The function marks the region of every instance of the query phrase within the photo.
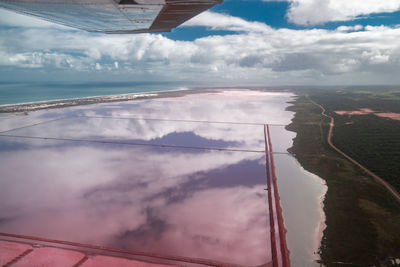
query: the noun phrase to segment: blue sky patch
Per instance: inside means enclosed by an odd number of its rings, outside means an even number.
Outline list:
[[[391,26],[400,25],[400,11],[391,13],[383,13],[371,14],[367,16],[362,16],[353,20],[329,22],[324,24],[307,26],[297,25],[288,21],[288,20],[286,15],[291,3],[283,1],[269,2],[251,0],[247,1],[235,0],[225,0],[223,4],[214,6],[211,10],[213,12],[226,14],[231,16],[238,17],[248,21],[255,21],[264,23],[271,27],[278,29],[283,28],[298,30],[318,28],[319,29],[333,30],[341,26],[351,26],[358,25],[367,26],[365,25],[378,26],[382,25]],[[236,33],[231,31],[211,30],[206,27],[195,26],[197,27],[179,27],[175,29],[170,33],[163,33],[163,36],[173,40],[192,41],[199,38],[216,35],[224,36],[225,35],[235,34]]]

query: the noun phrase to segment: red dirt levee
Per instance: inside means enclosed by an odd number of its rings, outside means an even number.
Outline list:
[[[273,261],[274,266],[278,266],[289,267],[290,265],[289,252],[286,241],[286,230],[284,224],[281,206],[280,205],[280,198],[278,189],[277,184],[277,177],[276,177],[271,138],[270,134],[269,125],[264,125],[265,129],[266,147],[268,147],[266,152],[267,156],[268,173],[267,174],[269,180],[272,180],[275,208],[275,214],[278,228],[279,238],[279,242],[277,242],[280,246],[279,250],[281,255]],[[269,187],[270,188],[269,193],[273,190]],[[272,213],[271,209],[269,213]]]
[[[95,256],[97,257],[92,257],[87,260],[82,266],[85,267],[105,267],[114,266],[135,267],[173,267],[170,265],[165,265],[149,263],[136,261],[137,260],[130,260],[122,258],[111,257],[103,256]]]
[[[68,267],[73,266],[81,260],[85,256],[83,253],[79,252],[61,249],[55,248],[46,247],[40,248],[35,249],[30,253],[22,258],[18,261],[11,265],[14,267],[35,266],[47,266]]]
[[[29,251],[32,247],[30,245],[18,243],[2,241],[0,241],[0,266],[3,266],[10,262],[11,262],[20,255],[24,253],[25,251]]]
[[[1,266],[14,266],[21,267],[32,266],[51,267],[55,266],[60,267],[80,266],[85,267],[98,267],[113,266],[136,267],[173,267],[173,265],[158,264],[118,257],[100,255],[92,254],[88,255],[87,252],[61,248],[47,247],[42,247],[37,245],[26,243],[20,243],[15,241],[0,241],[0,262]],[[23,241],[27,242],[28,240]]]

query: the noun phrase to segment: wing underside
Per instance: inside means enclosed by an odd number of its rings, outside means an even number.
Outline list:
[[[119,34],[128,33],[159,32],[167,32],[193,17],[213,6],[223,1],[221,0],[0,0],[0,7],[20,13],[37,17],[60,24],[92,32],[115,33]]]

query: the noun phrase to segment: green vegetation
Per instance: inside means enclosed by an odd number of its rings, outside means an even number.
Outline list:
[[[335,121],[336,125],[334,129],[333,142],[343,151],[373,172],[387,181],[398,191],[400,191],[400,121],[394,121],[390,119],[381,118],[374,115],[365,115],[361,116],[335,116]],[[350,121],[353,124],[345,124]]]
[[[289,130],[295,131],[297,135],[291,150],[305,169],[316,174],[326,180],[328,190],[324,203],[327,227],[325,231],[320,250],[321,263],[327,266],[339,266],[343,264],[352,264],[349,266],[395,266],[393,259],[400,258],[400,205],[386,189],[364,173],[357,167],[331,148],[326,141],[329,124],[329,120],[321,115],[321,108],[311,103],[307,95],[327,109],[328,114],[333,115],[333,110],[352,110],[360,108],[368,108],[384,111],[398,112],[395,103],[400,97],[395,91],[384,90],[372,93],[362,92],[357,88],[352,88],[345,90],[336,91],[320,90],[300,91],[297,99],[289,109],[296,112],[292,124],[288,126]],[[366,123],[371,128],[362,128],[366,125],[359,123],[359,130],[353,132],[343,131],[348,125],[344,124],[347,116],[342,121],[335,115],[339,126],[335,129],[333,142],[347,153],[351,150],[356,160],[361,160],[354,155],[362,153],[361,158],[367,158],[364,153],[371,153],[377,146],[364,142],[369,142],[377,136],[387,138],[391,137],[396,130],[392,129],[393,124],[386,121],[389,119],[379,118],[371,115],[371,120]],[[392,150],[389,145],[380,150],[380,158],[385,153],[384,160],[379,161],[377,165],[385,163],[391,166],[391,170],[399,175],[395,160],[396,146]],[[372,127],[380,127],[382,134],[377,133],[367,138],[360,138],[356,133],[362,129],[362,133],[370,131]],[[366,161],[362,164],[374,171],[383,167],[373,168],[369,165],[371,161]],[[377,125],[375,120],[384,120]],[[398,99],[392,102],[392,97]],[[398,153],[400,145],[396,147]],[[348,143],[352,143],[351,148]],[[355,120],[354,125],[358,124]]]
[[[315,92],[311,95],[313,100],[325,107],[327,114],[335,118],[335,126],[333,134],[333,142],[337,147],[376,174],[387,181],[400,192],[400,122],[389,118],[383,118],[372,114],[368,115],[339,115],[333,112],[336,110],[357,110],[361,108],[368,108],[378,112],[385,112],[400,113],[400,90],[380,90],[368,91],[364,89],[363,91],[355,89],[346,91],[345,90],[324,92]]]

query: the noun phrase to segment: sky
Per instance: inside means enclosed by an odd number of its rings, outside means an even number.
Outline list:
[[[226,0],[222,3],[188,21],[170,33],[152,34],[110,35],[81,31],[0,9],[0,82],[20,81],[27,82],[67,81],[71,82],[134,81],[175,82],[194,86],[279,85],[400,85],[400,0]]]

